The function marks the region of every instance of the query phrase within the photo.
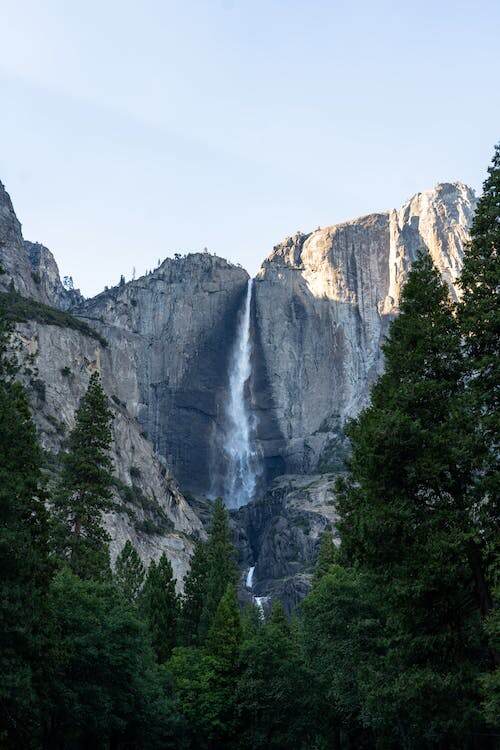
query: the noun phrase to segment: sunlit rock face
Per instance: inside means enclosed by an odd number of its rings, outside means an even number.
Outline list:
[[[341,426],[367,403],[370,387],[383,369],[381,346],[392,316],[397,313],[401,290],[412,262],[421,250],[429,253],[456,297],[454,284],[461,267],[464,249],[475,205],[474,192],[462,183],[442,183],[434,189],[416,195],[399,210],[365,216],[355,220],[317,230],[308,235],[296,234],[274,248],[257,275],[255,286],[255,322],[257,359],[254,386],[255,408],[260,417],[259,440],[266,463],[278,471],[303,472],[315,470],[335,470],[342,461],[346,448]]]
[[[78,290],[66,289],[61,282],[57,265],[53,255],[46,247],[38,243],[29,242],[23,239],[21,225],[17,218],[9,195],[0,181],[0,263],[3,271],[0,275],[0,291],[9,291],[14,290],[26,297],[29,297],[43,303],[65,310],[82,301],[82,297]]]

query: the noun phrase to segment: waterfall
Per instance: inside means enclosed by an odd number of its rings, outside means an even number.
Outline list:
[[[264,606],[269,602],[270,598],[269,596],[258,596],[252,595],[253,602],[257,608],[259,613],[259,617],[263,620],[265,619],[265,610]],[[253,587],[253,577],[255,569],[255,565],[249,568],[246,577],[246,588],[252,591]]]
[[[226,504],[230,507],[240,507],[248,503],[252,498],[256,487],[258,462],[256,452],[252,444],[253,426],[247,403],[247,385],[251,372],[251,356],[252,350],[251,335],[251,308],[253,281],[249,278],[244,307],[239,320],[235,343],[230,365],[229,382],[229,399],[226,410],[226,429],[224,449],[226,456],[226,467],[224,483],[224,496]]]
[[[249,568],[246,578],[246,588],[251,589],[253,588],[253,577],[255,569],[255,566],[253,566]]]

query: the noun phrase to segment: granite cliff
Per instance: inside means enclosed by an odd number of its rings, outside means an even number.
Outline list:
[[[367,403],[370,387],[383,368],[381,346],[390,321],[397,312],[400,293],[409,268],[419,251],[428,251],[456,297],[454,284],[461,267],[465,243],[475,204],[474,192],[462,183],[444,183],[431,190],[416,195],[400,209],[371,215],[304,234],[293,235],[277,246],[264,262],[255,280],[254,325],[255,331],[255,359],[252,401],[258,417],[260,450],[273,473],[303,473],[340,468],[346,448],[342,433],[342,425]]]
[[[115,413],[113,458],[116,469],[116,492],[123,509],[105,519],[111,534],[113,556],[130,537],[146,561],[166,550],[180,582],[188,566],[194,538],[204,534],[207,510],[200,498],[220,492],[225,468],[220,449],[224,436],[232,348],[249,275],[241,268],[206,252],[168,259],[148,275],[106,290],[89,301],[61,282],[55,260],[47,247],[25,241],[8,195],[0,183],[0,294],[17,314],[16,346],[32,371],[25,377],[49,465],[55,461],[91,372],[98,367]],[[253,438],[261,466],[259,493],[253,502],[232,515],[243,574],[254,566],[253,595],[279,597],[290,607],[306,592],[321,532],[335,525],[333,483],[348,450],[342,426],[367,403],[370,387],[383,368],[381,346],[391,318],[397,314],[399,297],[408,269],[419,251],[429,252],[453,293],[476,200],[472,191],[461,183],[445,183],[413,197],[399,209],[367,216],[305,234],[297,233],[275,247],[256,276],[251,303],[252,374],[245,392],[254,427]]]

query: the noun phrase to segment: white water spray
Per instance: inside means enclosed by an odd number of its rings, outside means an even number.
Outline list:
[[[253,282],[250,278],[248,282],[244,308],[239,323],[231,363],[229,382],[229,401],[227,407],[227,430],[224,448],[227,458],[224,487],[225,503],[231,507],[240,507],[248,503],[252,498],[256,487],[257,475],[257,454],[252,445],[252,423],[246,400],[246,385],[251,373],[251,353],[252,349],[250,332],[251,322],[251,306]]]
[[[258,596],[252,595],[253,601],[258,610],[260,619],[263,620],[265,619],[265,606],[269,602],[270,598],[269,596]],[[246,577],[246,588],[252,591],[253,587],[253,578],[255,569],[255,565],[249,568]]]
[[[247,573],[246,580],[246,588],[251,589],[253,588],[253,577],[255,569],[255,566],[251,566],[253,567],[250,567]]]

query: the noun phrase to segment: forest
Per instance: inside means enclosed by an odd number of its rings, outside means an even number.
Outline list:
[[[92,375],[61,458],[57,477],[48,474],[12,342],[13,325],[7,309],[0,309],[0,748],[73,750],[226,749],[365,750],[490,750],[500,745],[499,413],[500,149],[497,145],[478,205],[459,283],[460,299],[455,302],[428,254],[421,253],[412,266],[384,347],[385,371],[373,387],[370,405],[346,426],[351,448],[348,467],[337,486],[340,544],[335,546],[330,529],[323,536],[310,593],[290,619],[277,601],[265,618],[254,605],[240,606],[237,594],[239,578],[228,513],[221,500],[214,501],[207,540],[198,539],[181,595],[165,553],[146,568],[129,540],[112,568],[103,515],[114,507],[114,476],[110,455],[112,415],[97,372]]]

